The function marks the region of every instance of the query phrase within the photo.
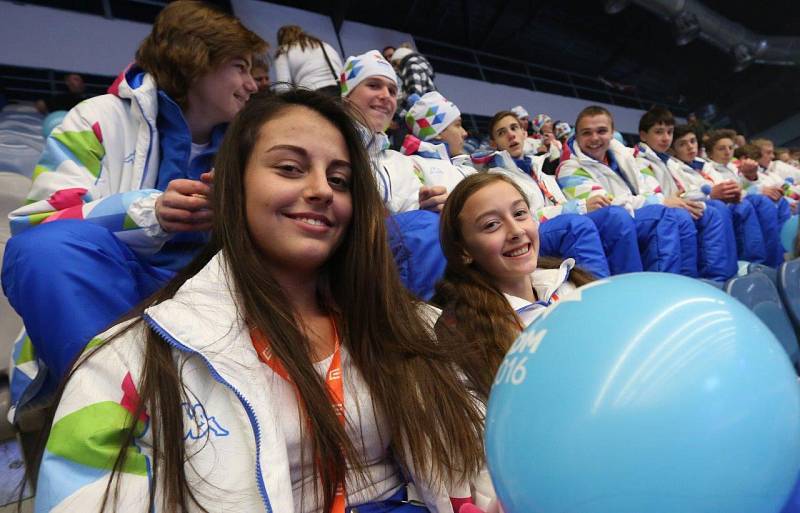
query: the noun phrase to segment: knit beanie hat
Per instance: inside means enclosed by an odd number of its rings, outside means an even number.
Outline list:
[[[530,117],[528,112],[520,105],[519,105],[512,108],[511,111],[513,113],[520,119],[524,118],[528,118]]]
[[[409,103],[414,102],[405,117],[406,123],[410,131],[419,138],[426,141],[435,137],[462,115],[456,105],[446,99],[438,92],[433,91],[425,94],[421,97],[412,94],[409,98]]]
[[[561,140],[565,137],[571,136],[573,131],[571,127],[568,122],[564,121],[560,121],[554,124],[554,135],[556,139]]]
[[[340,85],[342,98],[348,96],[357,85],[370,76],[383,76],[398,84],[397,76],[393,68],[378,50],[371,50],[363,54],[355,56],[350,56],[346,61],[342,72],[340,76]]]
[[[542,128],[544,124],[548,123],[552,123],[552,118],[545,114],[538,114],[531,120],[532,130],[536,133],[540,133]]]
[[[411,49],[403,47],[398,47],[392,55],[391,61],[393,62],[400,61],[409,55],[415,52]]]

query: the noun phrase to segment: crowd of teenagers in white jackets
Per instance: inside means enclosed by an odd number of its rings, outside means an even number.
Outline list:
[[[3,261],[2,288],[26,325],[14,349],[11,421],[32,399],[50,399],[54,407],[29,476],[36,485],[35,511],[210,511],[464,513],[500,510],[486,470],[483,440],[486,405],[496,370],[516,336],[550,305],[583,284],[612,274],[652,270],[722,281],[736,273],[738,259],[777,265],[785,256],[777,231],[796,208],[800,169],[775,159],[772,142],[760,139],[735,149],[735,132],[713,130],[704,142],[661,107],[643,114],[635,148],[615,140],[613,114],[599,105],[584,108],[572,127],[518,107],[497,113],[488,124],[492,150],[466,154],[459,108],[436,91],[406,98],[408,134],[400,151],[391,150],[385,132],[396,113],[400,87],[395,69],[376,49],[341,61],[331,54],[328,71],[307,74],[297,55],[329,47],[318,40],[296,49],[297,31],[285,31],[278,71],[312,87],[259,93],[250,69],[267,44],[228,13],[194,0],[177,0],[163,9],[135,57],[106,94],[80,103],[49,136],[26,203],[9,215],[13,233]],[[332,75],[338,75],[339,98],[331,96]]]

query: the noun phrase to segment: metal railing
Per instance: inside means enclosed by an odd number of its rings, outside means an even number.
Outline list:
[[[687,106],[679,105],[665,97],[654,94],[649,95],[635,88],[629,93],[614,89],[595,77],[458,46],[422,37],[414,37],[418,49],[431,63],[436,71],[496,83],[525,88],[537,91],[605,103],[617,106],[646,110],[655,104],[664,105],[677,115],[684,116],[690,111]]]
[[[68,71],[3,65],[0,69],[0,83],[8,101],[32,101],[67,92],[66,87],[63,82],[64,75],[72,72]],[[86,88],[86,94],[90,96],[104,94],[115,77],[109,76],[90,75],[79,73],[83,77]]]

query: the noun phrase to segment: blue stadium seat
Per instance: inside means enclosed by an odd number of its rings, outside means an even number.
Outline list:
[[[764,273],[755,272],[744,276],[737,276],[732,278],[726,283],[725,291],[743,303],[761,319],[770,329],[784,348],[793,363],[797,364],[800,359],[800,348],[791,322],[782,303],[777,287]]]
[[[6,143],[0,140],[0,172],[10,172],[22,175],[31,178],[36,164],[41,156],[43,149],[43,145],[38,147],[25,144],[12,144]]]
[[[774,268],[763,264],[755,263],[749,263],[748,268],[748,274],[754,272],[761,272],[771,279],[773,283],[777,286],[778,276],[777,270]]]
[[[41,124],[45,116],[37,112],[32,106],[30,111],[19,111],[9,110],[9,108],[18,106],[6,106],[0,113],[0,120],[12,119]]]
[[[778,274],[778,288],[783,301],[796,330],[800,333],[800,259],[794,259],[784,263],[779,267]]]
[[[41,135],[41,122],[37,123],[24,120],[16,119],[0,118],[0,131],[7,131],[37,135]]]

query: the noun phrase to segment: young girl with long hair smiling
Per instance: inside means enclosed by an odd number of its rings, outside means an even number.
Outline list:
[[[447,260],[447,266],[443,280],[437,286],[437,293],[433,301],[445,309],[435,327],[441,343],[460,347],[455,356],[478,396],[487,401],[494,376],[506,352],[520,332],[548,305],[576,287],[593,280],[591,275],[575,267],[572,258],[561,261],[539,257],[539,223],[532,217],[527,197],[512,179],[504,175],[492,173],[479,173],[466,178],[451,191],[442,213],[440,235],[441,246]]]
[[[382,204],[356,127],[341,106],[317,93],[294,91],[283,95],[254,97],[229,127],[215,163],[213,235],[210,247],[129,319],[96,338],[69,376],[53,420],[38,479],[37,511],[66,511],[79,505],[84,510],[333,512],[351,511],[450,512],[449,485],[468,481],[483,465],[483,414],[455,369],[446,346],[437,344],[423,309],[401,286],[387,243]],[[407,495],[407,483],[415,484],[417,502]]]

